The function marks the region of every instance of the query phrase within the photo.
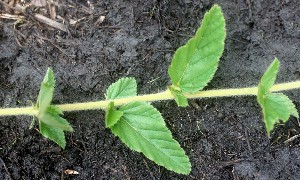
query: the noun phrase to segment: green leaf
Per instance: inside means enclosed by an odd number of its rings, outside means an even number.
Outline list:
[[[68,131],[72,132],[74,130],[73,129],[70,125],[67,120],[59,116],[59,115],[64,113],[56,106],[51,105],[51,103],[53,96],[55,85],[55,81],[54,74],[51,68],[48,68],[47,72],[41,85],[37,102],[36,107],[38,108],[39,112],[37,116],[39,120],[39,126],[41,134],[45,137],[50,139],[55,142],[63,148],[65,148],[66,143],[65,138],[64,131]]]
[[[178,106],[181,107],[187,107],[188,105],[188,101],[187,99],[180,90],[177,90],[176,87],[172,86],[169,86],[169,89],[174,97],[175,97],[175,100]]]
[[[264,115],[264,119],[268,135],[270,135],[270,131],[273,130],[274,126],[275,123],[279,123],[279,119],[283,121],[284,123],[288,121],[288,120],[291,114],[292,115],[298,118],[298,113],[292,101],[285,95],[281,93],[272,93],[265,95],[265,97],[263,103],[264,108],[263,109]]]
[[[116,82],[110,85],[107,90],[106,95],[106,99],[111,99],[109,100],[117,99],[125,97],[136,96],[137,94],[137,84],[135,79],[134,78],[130,78],[127,77],[119,79],[117,82]]]
[[[105,119],[106,125],[106,127],[109,128],[116,124],[120,119],[123,114],[123,112],[121,111],[116,110],[114,107],[114,103],[112,102],[110,102],[106,111]]]
[[[45,76],[40,88],[40,89],[37,102],[37,106],[39,109],[39,113],[41,113],[45,112],[50,105],[52,100],[54,90],[55,86],[55,80],[53,70],[50,68],[48,68],[48,69]]]
[[[261,80],[258,87],[258,92],[257,99],[262,109],[264,118],[264,121],[268,135],[270,136],[270,133],[273,129],[275,124],[280,122],[278,121],[281,120],[284,122],[287,122],[291,114],[292,115],[298,118],[299,118],[299,116],[296,108],[292,101],[285,95],[281,93],[272,93],[270,92],[270,88],[274,85],[279,68],[280,64],[279,60],[276,58],[273,62],[269,67],[261,79]]]
[[[67,131],[73,132],[73,128],[70,125],[67,120],[59,116],[59,115],[47,112],[46,112],[41,116],[39,117],[39,121],[40,121],[48,125],[49,126],[62,130]]]
[[[213,77],[217,69],[219,60],[221,56],[224,49],[224,43],[226,34],[225,29],[225,20],[220,7],[218,5],[214,5],[205,15],[201,27],[197,31],[195,37],[191,38],[185,45],[181,47],[175,52],[171,65],[168,70],[169,75],[171,79],[173,85],[178,87],[184,92],[195,92],[200,90],[204,88],[207,84]]]
[[[119,121],[115,125],[111,127],[112,132],[122,140],[127,146],[133,150],[143,153],[146,157],[160,165],[170,170],[183,174],[188,174],[191,170],[191,165],[188,158],[185,154],[184,150],[180,146],[177,141],[173,140],[171,133],[167,128],[163,119],[161,115],[154,107],[149,104],[141,102],[133,102],[128,104],[121,107],[118,111],[123,111],[123,115]]]
[[[58,144],[58,145],[64,149],[66,145],[65,135],[64,134],[63,130],[56,128],[52,126],[48,125],[45,123],[41,121],[40,120],[39,125],[41,134],[45,137],[53,141]]]

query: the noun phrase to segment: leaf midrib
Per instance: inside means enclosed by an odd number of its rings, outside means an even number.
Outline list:
[[[182,80],[184,76],[184,75],[188,68],[191,62],[191,59],[190,59],[185,67],[185,68],[181,76],[176,84],[176,86],[180,87],[180,83]],[[208,23],[208,25],[204,27],[203,32],[200,37],[197,37],[197,33],[196,31],[196,36],[193,38],[196,38],[191,40],[197,40],[197,38],[199,42],[203,39],[204,35],[207,30],[208,27],[210,27],[210,23]],[[207,22],[210,22],[213,17],[210,13],[209,15],[209,19],[207,18],[206,17]],[[196,47],[192,54],[195,54],[195,51],[199,50],[198,49],[198,45],[196,45]],[[187,45],[186,47],[188,47]]]

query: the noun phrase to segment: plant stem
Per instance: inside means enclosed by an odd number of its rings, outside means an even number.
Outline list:
[[[201,91],[194,93],[188,93],[184,94],[188,99],[197,98],[204,98],[219,97],[242,96],[257,95],[258,87],[251,87],[247,88],[224,89],[214,90]],[[115,106],[123,105],[124,104],[135,101],[141,101],[148,102],[174,99],[174,98],[170,91],[166,89],[166,91],[158,93],[131,97],[119,99],[115,99],[114,102]],[[108,104],[111,100],[106,100],[102,101],[90,102],[79,103],[67,104],[55,105],[63,111],[75,111],[84,110],[103,109],[107,108]],[[21,115],[38,115],[38,110],[33,107],[24,107],[22,108],[14,108],[0,109],[0,116]],[[278,84],[274,85],[271,89],[272,92],[296,89],[300,89],[300,81],[296,81],[294,82]]]
[[[38,110],[33,108],[34,107],[24,107],[20,108],[10,108],[0,109],[0,116],[5,116],[22,115],[32,115],[37,116],[38,114]]]

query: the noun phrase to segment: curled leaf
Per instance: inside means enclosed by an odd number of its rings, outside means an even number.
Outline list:
[[[50,68],[48,68],[48,69],[41,85],[39,93],[37,102],[37,106],[39,110],[40,115],[41,114],[46,111],[49,106],[50,106],[53,96],[53,94],[55,86],[55,80],[53,70]]]
[[[37,109],[38,107],[39,112],[37,116],[39,121],[39,127],[41,134],[45,137],[50,139],[55,142],[64,149],[66,144],[65,138],[64,131],[68,131],[72,133],[73,129],[70,125],[67,120],[59,116],[63,114],[63,112],[56,106],[51,105],[51,103],[53,96],[55,85],[55,80],[53,70],[50,68],[48,68],[47,72],[41,85],[40,89],[36,106]]]
[[[264,118],[264,121],[268,135],[270,136],[270,133],[273,129],[275,124],[280,122],[278,121],[281,120],[284,122],[287,122],[291,114],[292,115],[298,118],[299,118],[299,116],[296,108],[292,101],[285,95],[281,93],[272,93],[270,92],[270,88],[274,85],[279,68],[280,64],[279,60],[276,58],[266,71],[261,80],[258,86],[258,91],[257,100],[262,109]]]
[[[106,111],[105,120],[107,129],[108,128],[110,128],[118,122],[123,114],[123,112],[115,109],[114,107],[114,103],[112,102],[110,102],[108,107]]]

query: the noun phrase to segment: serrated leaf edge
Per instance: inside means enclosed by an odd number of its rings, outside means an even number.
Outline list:
[[[270,137],[271,132],[274,128],[275,124],[279,122],[281,120],[285,123],[290,117],[292,115],[297,118],[299,118],[299,115],[296,108],[294,103],[290,100],[288,96],[287,96],[282,93],[271,93],[270,90],[274,84],[275,83],[278,72],[279,72],[280,62],[276,57],[272,63],[271,63],[262,77],[258,86],[257,100],[262,109],[263,113],[263,118],[267,132],[268,136]],[[271,127],[268,126],[267,119],[267,115],[265,102],[268,97],[271,94],[275,95],[277,94],[285,97],[289,107],[289,113],[288,111],[289,117],[286,119],[280,119],[279,114],[275,111],[277,118],[272,122],[274,122]],[[267,79],[266,78],[268,75],[268,73],[272,73],[274,75]],[[270,72],[273,69],[271,68],[275,68],[274,73]],[[271,81],[270,85],[267,81]],[[267,84],[266,87],[263,85]]]
[[[110,85],[107,89],[107,90],[105,94],[105,98],[108,100],[121,99],[119,98],[129,97],[136,96],[137,94],[137,84],[135,78],[131,77],[125,77],[118,79],[118,80]],[[134,85],[133,85],[134,87],[133,88],[135,89],[135,93],[129,96],[119,96],[118,98],[118,96],[114,98],[109,98],[109,94],[108,93],[113,90],[114,86],[115,86],[119,83],[123,83],[120,85],[123,86],[125,81],[133,81]],[[123,89],[122,91],[126,90],[124,89],[126,88],[122,88]]]
[[[180,156],[175,156],[178,158],[184,158],[188,161],[184,163],[189,165],[186,167],[182,166],[182,164],[176,162],[176,160],[175,160],[169,156],[168,156],[173,162],[177,164],[182,168],[179,169],[188,169],[188,172],[182,171],[178,171],[178,169],[174,169],[169,167],[167,167],[163,164],[156,161],[151,157],[150,157],[143,153],[143,151],[134,149],[128,146],[127,147],[135,151],[139,152],[143,154],[148,158],[157,164],[166,168],[172,171],[182,174],[188,174],[191,170],[191,165],[189,159],[184,150],[180,145],[173,137],[171,131],[167,128],[162,116],[160,112],[154,107],[151,104],[143,102],[137,102],[150,107],[154,109],[151,109],[156,112],[154,113],[158,113],[159,117],[163,120],[163,125],[164,125],[166,129],[166,133],[169,133],[174,141],[173,143],[175,143],[178,148],[183,152],[184,152],[184,156],[178,157]],[[141,134],[139,133],[145,140],[151,144],[156,147],[156,149],[160,151],[162,154],[166,154],[158,147],[157,147],[155,143],[153,143]],[[123,116],[121,119],[123,118],[123,119],[131,128],[135,130],[135,132],[139,132],[141,131],[137,130],[129,124]],[[122,110],[124,112],[124,108],[126,108],[126,106],[130,105],[130,103],[121,107],[120,110]],[[125,115],[126,113],[126,112],[124,113]],[[133,103],[135,103],[134,101]]]
[[[211,12],[215,10],[216,9],[220,10],[222,17],[221,17],[222,22],[226,25],[225,23],[225,19],[221,9],[216,3],[207,13],[206,12],[202,21],[201,27],[199,28],[195,34],[195,36],[190,39],[186,44],[178,48],[175,53],[173,58],[174,60],[176,58],[181,50],[182,49],[188,49],[196,43],[194,43],[199,37],[199,42],[203,38],[202,33],[203,32],[205,32],[205,30],[202,30],[203,24],[204,24],[208,23],[213,16],[209,16]],[[214,75],[218,67],[215,67],[213,72],[215,72],[210,75],[208,80],[199,88],[195,91],[182,91],[185,92],[189,92],[189,93],[198,91],[204,88],[210,82]],[[180,85],[180,82],[183,77],[185,73],[183,73],[183,74],[180,78],[177,83],[174,83],[172,77],[171,80],[173,85],[177,87],[181,86]],[[171,69],[173,64],[173,60],[172,60],[171,64],[168,70],[168,73],[170,77],[171,77],[170,70]],[[223,40],[223,48],[222,52],[224,51],[224,43],[226,36],[226,29],[224,29],[225,32]],[[216,63],[218,64],[219,61],[222,55],[222,53],[220,53],[221,54],[217,56],[218,60]],[[186,66],[185,70],[182,72],[185,72],[189,66],[190,62],[191,61],[189,61]],[[194,52],[198,49],[197,46],[192,54],[194,54]],[[207,28],[208,24],[206,27]]]

